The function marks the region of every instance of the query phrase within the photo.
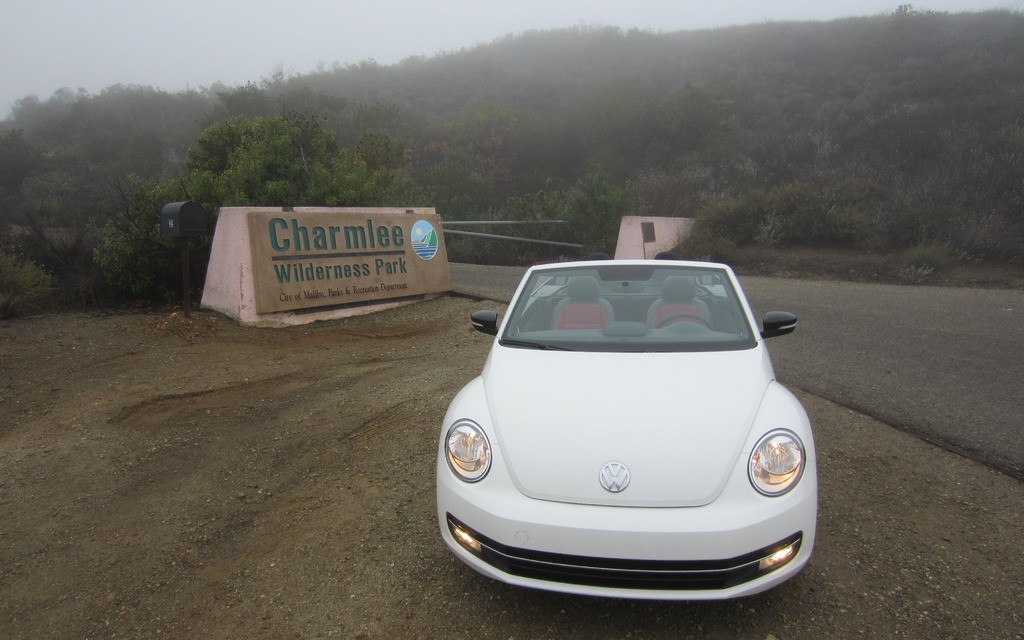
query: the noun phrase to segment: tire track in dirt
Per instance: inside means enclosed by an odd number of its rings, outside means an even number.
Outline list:
[[[297,378],[290,376],[283,376],[210,390],[160,396],[126,407],[110,419],[111,423],[137,428],[177,426],[188,421],[187,416],[193,413],[234,407],[249,402],[254,398],[270,398],[290,395],[314,385],[314,381]]]

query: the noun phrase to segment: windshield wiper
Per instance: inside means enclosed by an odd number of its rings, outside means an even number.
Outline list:
[[[502,339],[498,342],[503,346],[519,347],[543,350],[573,351],[572,350],[564,347],[543,343],[512,339]]]

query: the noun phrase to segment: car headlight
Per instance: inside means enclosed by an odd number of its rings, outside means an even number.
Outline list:
[[[491,449],[486,435],[477,424],[469,420],[458,420],[447,432],[445,443],[446,458],[450,468],[458,477],[467,482],[475,482],[481,480],[488,472],[491,462]]]
[[[794,433],[783,430],[775,430],[762,437],[752,452],[749,459],[748,472],[751,483],[757,491],[767,496],[780,496],[792,489],[799,482],[804,466],[804,448],[802,442]]]

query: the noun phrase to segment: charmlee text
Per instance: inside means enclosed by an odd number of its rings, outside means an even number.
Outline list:
[[[268,227],[270,246],[274,252],[296,252],[354,250],[393,249],[402,248],[405,243],[404,232],[401,226],[375,226],[371,219],[367,219],[365,226],[337,226],[303,225],[294,217],[290,221],[276,217],[269,220]]]

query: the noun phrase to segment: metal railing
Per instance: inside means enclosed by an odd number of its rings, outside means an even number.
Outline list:
[[[449,229],[448,227],[497,226],[527,226],[550,225],[567,225],[568,221],[558,220],[541,220],[537,221],[442,221],[442,231],[446,234],[521,242],[569,248],[578,250],[584,247],[580,244],[548,240],[544,240],[497,234]]]

